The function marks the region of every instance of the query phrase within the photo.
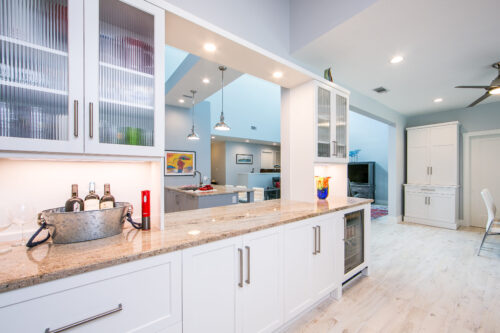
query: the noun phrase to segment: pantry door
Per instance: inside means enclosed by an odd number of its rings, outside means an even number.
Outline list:
[[[0,12],[2,20],[0,26],[0,151],[23,151],[75,153],[83,152],[83,38],[83,0],[24,0],[1,0]]]
[[[487,212],[481,194],[482,189],[487,188],[489,189],[495,201],[496,206],[500,208],[500,176],[499,172],[500,160],[500,132],[497,134],[471,137],[470,142],[470,225],[478,227],[485,228],[487,217]]]
[[[120,0],[85,0],[85,126],[86,130],[85,141],[85,153],[145,156],[164,156],[164,94],[163,90],[164,78],[164,10],[144,1]]]

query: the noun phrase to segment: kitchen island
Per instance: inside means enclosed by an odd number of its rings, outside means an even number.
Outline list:
[[[206,331],[226,331],[217,325],[244,325],[233,313],[245,299],[243,291],[253,294],[259,304],[247,304],[245,312],[256,326],[268,325],[277,328],[312,306],[323,297],[333,292],[340,298],[343,279],[343,213],[363,209],[369,226],[369,207],[372,200],[353,198],[332,198],[326,201],[311,203],[278,200],[165,214],[165,230],[140,231],[126,227],[122,234],[104,239],[74,244],[57,245],[50,243],[29,250],[19,247],[2,256],[2,268],[0,275],[0,331],[40,331],[57,328],[105,313],[106,318],[86,322],[84,327],[90,331],[127,331],[141,327],[146,327],[164,332],[197,332],[204,324]],[[200,307],[211,299],[219,305],[202,311]],[[261,313],[254,308],[265,306],[270,308]],[[363,268],[369,266],[367,251]],[[25,313],[30,313],[30,321],[25,320]],[[321,286],[311,290],[304,286]],[[364,235],[370,235],[368,227]]]
[[[239,202],[239,193],[246,193],[246,202],[250,203],[254,201],[254,190],[249,188],[220,185],[213,185],[213,190],[207,191],[195,190],[184,190],[180,187],[166,186],[165,189],[165,209],[166,213],[214,207],[238,204]]]

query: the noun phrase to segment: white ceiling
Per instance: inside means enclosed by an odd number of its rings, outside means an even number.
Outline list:
[[[207,60],[202,58],[199,58],[195,65],[191,67],[177,83],[165,94],[165,104],[183,107],[191,108],[191,99],[182,96],[185,95],[191,95],[190,90],[195,89],[197,92],[195,96],[196,103],[203,101],[219,90],[221,89],[221,72],[218,68],[219,64]],[[230,68],[227,68],[224,74],[224,86],[226,86],[243,74]],[[201,81],[207,77],[210,81],[207,85]],[[185,103],[180,103],[178,99],[183,99]]]
[[[223,142],[227,141],[234,142],[248,143],[265,145],[274,146],[280,146],[280,143],[278,142],[269,141],[263,140],[247,139],[243,138],[226,136],[218,135],[212,135],[211,138],[212,142]]]
[[[500,0],[469,1],[465,0],[378,0],[375,4],[341,24],[293,54],[296,58],[319,72],[332,65],[334,80],[360,92],[403,114],[410,115],[465,107],[483,94],[485,90],[473,89],[455,89],[455,85],[488,85],[497,75],[497,71],[490,67],[492,63],[500,61],[500,35],[499,26]],[[401,54],[405,59],[402,63],[394,65],[389,63],[392,56]],[[376,94],[372,89],[384,85],[390,92],[385,94]],[[500,101],[500,96],[491,96],[482,103]],[[444,101],[438,104],[432,101],[440,96]]]

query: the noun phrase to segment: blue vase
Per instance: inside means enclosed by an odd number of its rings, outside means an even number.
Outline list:
[[[321,189],[322,190],[318,189],[317,190],[317,197],[321,200],[326,199],[328,196],[328,187],[325,188]]]

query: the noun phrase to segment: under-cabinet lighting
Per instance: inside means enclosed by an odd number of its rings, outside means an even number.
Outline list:
[[[214,52],[216,50],[216,46],[214,44],[210,43],[205,43],[204,45],[204,49],[209,52]]]
[[[273,73],[273,77],[275,78],[279,78],[278,79],[282,77],[283,75],[283,73],[279,71],[277,71]]]

